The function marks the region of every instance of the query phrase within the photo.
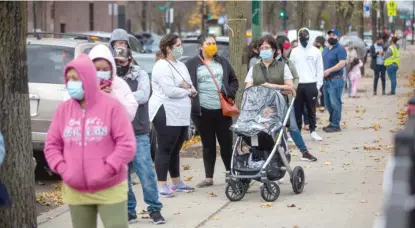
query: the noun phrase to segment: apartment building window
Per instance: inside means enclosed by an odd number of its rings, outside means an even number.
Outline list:
[[[93,31],[94,29],[94,3],[89,3],[89,27],[90,31]]]
[[[65,33],[66,31],[66,24],[65,23],[61,23],[60,26],[60,31],[61,33]]]

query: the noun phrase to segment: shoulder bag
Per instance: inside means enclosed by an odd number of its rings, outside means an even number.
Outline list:
[[[230,98],[228,98],[224,95],[221,92],[219,87],[217,83],[213,73],[204,60],[204,59],[199,56],[200,59],[205,66],[209,72],[211,76],[212,80],[213,80],[218,92],[223,115],[229,117],[234,117],[238,115],[239,115],[240,112],[238,108],[235,103],[235,101]]]

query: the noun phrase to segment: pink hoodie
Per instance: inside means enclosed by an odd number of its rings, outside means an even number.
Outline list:
[[[70,99],[60,104],[54,116],[47,134],[44,153],[51,170],[61,175],[63,182],[72,188],[82,192],[96,192],[117,185],[127,178],[127,164],[134,158],[136,147],[134,134],[130,120],[123,106],[112,96],[99,90],[96,75],[96,69],[90,58],[83,54],[68,63],[65,69],[65,83],[67,83],[66,72],[73,67],[78,73],[83,84],[86,102],[84,110],[78,101]]]

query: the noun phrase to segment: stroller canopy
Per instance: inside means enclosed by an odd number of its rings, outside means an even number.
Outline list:
[[[251,137],[256,135],[261,132],[264,132],[272,136],[277,131],[281,128],[288,108],[285,96],[278,90],[263,86],[252,86],[244,90],[240,114],[235,124],[232,125],[230,129],[235,133],[239,135]]]

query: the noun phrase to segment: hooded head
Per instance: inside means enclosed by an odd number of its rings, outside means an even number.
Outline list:
[[[117,40],[118,41],[124,41],[127,47],[130,48],[131,46],[129,42],[129,40],[128,33],[123,29],[116,29],[111,33],[110,42],[110,48],[112,53],[114,52],[114,48],[115,48]]]
[[[97,97],[100,92],[97,81],[97,74],[95,66],[89,57],[85,54],[81,54],[76,58],[68,63],[65,68],[64,75],[64,80],[69,94],[73,99],[86,101],[86,106],[95,104]]]
[[[298,35],[299,43],[300,43],[299,47],[306,48],[312,45],[310,41],[310,33],[308,28],[302,28],[298,31]]]
[[[110,50],[107,46],[102,44],[98,44],[91,50],[89,54],[89,58],[94,62],[96,69],[98,73],[98,79],[96,80],[104,79],[102,78],[112,80],[116,77],[117,77],[116,70],[116,66],[114,58]],[[102,72],[106,72],[110,71],[110,75],[109,73],[110,78],[106,78],[106,74]],[[97,61],[102,61],[102,60],[107,62],[107,64],[103,63],[102,65],[101,63]]]

